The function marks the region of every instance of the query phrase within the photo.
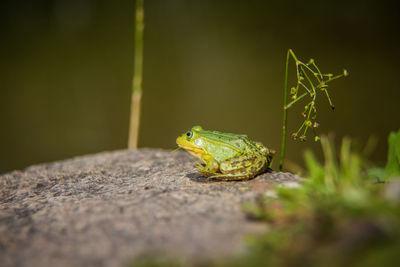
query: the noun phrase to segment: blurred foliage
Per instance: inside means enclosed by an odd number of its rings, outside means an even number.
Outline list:
[[[380,168],[374,168],[369,171],[370,176],[376,177],[380,179],[388,180],[392,177],[396,177],[400,176],[400,167],[399,169],[400,163],[400,130],[396,133],[392,132],[389,136],[388,141],[389,144],[388,157],[386,165],[384,169]]]
[[[251,239],[252,245],[249,255],[245,258],[237,261],[237,265],[257,266],[390,266],[396,262],[400,248],[400,179],[399,149],[400,131],[389,135],[389,151],[387,164],[384,169],[375,169],[375,173],[384,175],[374,182],[369,179],[368,166],[359,154],[351,150],[351,143],[349,139],[343,139],[339,155],[335,151],[333,143],[326,137],[322,137],[321,142],[325,160],[324,164],[320,164],[311,152],[304,154],[309,175],[303,182],[301,186],[295,187],[280,186],[272,192],[268,192],[254,204],[248,204],[244,207],[250,217],[267,222],[269,226],[268,232],[262,237],[255,237]]]

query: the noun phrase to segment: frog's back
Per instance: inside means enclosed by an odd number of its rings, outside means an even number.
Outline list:
[[[230,149],[236,151],[237,154],[249,153],[253,153],[258,150],[254,143],[249,139],[247,135],[236,134],[230,133],[224,133],[216,131],[209,131],[203,130],[201,132],[201,136],[208,141],[216,145],[220,146],[223,150]]]

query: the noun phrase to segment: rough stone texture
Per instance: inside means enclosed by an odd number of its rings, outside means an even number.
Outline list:
[[[74,158],[69,160],[32,166],[23,171],[16,171],[0,176],[0,266],[122,266],[139,255],[148,254],[165,254],[183,257],[192,261],[217,258],[234,254],[244,250],[243,237],[248,234],[263,231],[265,226],[260,223],[247,219],[243,212],[241,203],[252,200],[270,188],[272,183],[296,182],[300,178],[291,174],[272,172],[261,175],[252,180],[243,182],[229,182],[210,180],[199,175],[193,167],[194,159],[182,151],[174,151],[142,149],[135,151],[122,151],[108,152]]]

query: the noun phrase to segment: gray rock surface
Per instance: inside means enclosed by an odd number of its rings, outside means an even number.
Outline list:
[[[265,225],[248,219],[242,210],[242,202],[251,201],[271,187],[271,183],[297,182],[300,177],[287,173],[270,172],[259,176],[253,180],[242,182],[229,182],[210,180],[199,175],[193,167],[194,159],[182,151],[171,152],[163,150],[143,149],[135,151],[123,150],[79,157],[68,160],[32,166],[22,171],[16,171],[0,176],[0,266],[122,266],[138,256],[160,254],[186,258],[192,261],[218,258],[239,253],[244,249],[243,237],[249,234],[265,231]]]

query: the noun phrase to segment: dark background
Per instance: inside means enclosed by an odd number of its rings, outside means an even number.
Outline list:
[[[338,142],[344,136],[350,136],[362,144],[372,135],[378,136],[379,142],[372,158],[381,163],[386,159],[386,138],[389,132],[399,128],[399,43],[399,4],[394,1],[246,1],[145,0],[144,73],[144,91],[139,146],[144,147],[175,148],[175,137],[197,123],[208,129],[246,134],[276,150],[280,148],[284,67],[286,50],[292,47],[302,61],[314,58],[323,72],[341,73],[345,67],[351,76],[331,83],[330,91],[337,110],[332,112],[323,98],[319,107],[320,133],[334,133]],[[51,1],[4,1],[1,8],[0,113],[0,173],[38,163],[107,150],[122,149],[127,145],[131,80],[133,65],[134,1],[87,1],[55,0]],[[319,153],[320,146],[311,141],[301,144],[288,140],[288,157],[293,162],[302,164],[302,151],[308,147]],[[289,115],[289,130],[296,130],[302,118],[294,109]]]

